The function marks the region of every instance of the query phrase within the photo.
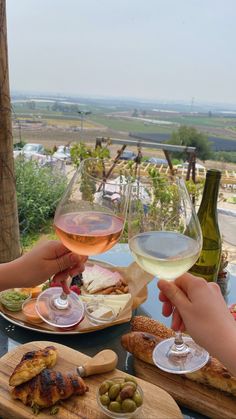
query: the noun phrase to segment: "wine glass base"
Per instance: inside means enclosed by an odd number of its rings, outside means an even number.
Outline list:
[[[156,366],[162,370],[170,373],[179,374],[184,374],[193,372],[202,368],[208,361],[209,357],[209,353],[194,342],[191,337],[183,336],[183,342],[188,346],[188,351],[185,351],[183,355],[175,353],[173,355],[171,352],[171,348],[174,343],[175,338],[166,339],[159,343],[155,348],[153,352],[153,361]]]
[[[80,300],[77,294],[72,291],[68,295],[64,305],[64,299],[61,300],[62,288],[60,287],[53,287],[45,290],[38,296],[36,306],[36,310],[41,319],[50,325],[59,328],[69,328],[74,326],[78,324],[83,320],[84,316],[84,304]]]

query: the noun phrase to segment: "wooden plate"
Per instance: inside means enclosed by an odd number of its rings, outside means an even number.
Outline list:
[[[161,370],[155,366],[146,363],[136,358],[134,359],[134,367],[136,375],[144,380],[159,386],[173,397],[179,405],[184,406],[202,414],[203,415],[211,418],[220,419],[236,419],[236,398],[224,392],[202,384],[193,381],[181,375],[168,373]]]
[[[5,355],[0,359],[0,417],[3,419],[31,419],[35,417],[32,413],[31,408],[24,405],[21,401],[13,400],[9,391],[8,379],[13,370],[22,357],[25,352],[40,349],[50,345],[55,346],[58,350],[58,360],[54,369],[65,373],[75,371],[76,367],[82,365],[89,357],[68,347],[57,343],[45,341],[38,341],[22,345],[14,349]],[[49,415],[49,409],[45,409],[39,414],[38,418],[47,419],[51,418],[60,419],[74,419],[78,418],[95,419],[105,419],[106,417],[100,410],[97,404],[96,397],[96,393],[100,383],[106,379],[110,379],[113,377],[127,375],[123,372],[115,369],[113,372],[89,377],[84,379],[89,387],[89,391],[84,396],[73,396],[69,399],[62,402],[58,413],[54,416]],[[144,393],[144,403],[141,412],[136,419],[163,419],[172,418],[179,419],[183,417],[178,406],[174,400],[167,392],[156,386],[138,378],[137,381],[142,388]]]

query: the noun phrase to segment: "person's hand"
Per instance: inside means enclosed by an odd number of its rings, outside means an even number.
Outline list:
[[[66,280],[69,276],[73,276],[83,271],[84,269],[84,264],[87,260],[87,256],[79,256],[73,253],[69,250],[59,241],[48,241],[40,244],[20,258],[21,265],[29,278],[28,282],[28,286],[30,286],[41,283],[53,276],[53,280],[55,283],[62,282],[63,289],[67,294],[69,291],[66,284]]]
[[[229,311],[221,293],[219,286],[215,283],[208,283],[203,279],[187,273],[173,281],[168,282],[161,279],[158,283],[158,287],[160,290],[159,298],[163,305],[163,316],[170,316],[173,312],[172,323],[173,330],[186,330],[193,338],[197,343],[207,349],[211,354],[216,356],[224,351],[225,343],[230,336],[236,336],[236,326],[235,321]]]

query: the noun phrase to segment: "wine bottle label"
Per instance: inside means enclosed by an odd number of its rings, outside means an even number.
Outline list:
[[[218,270],[218,266],[215,264],[213,265],[206,265],[202,266],[198,265],[194,265],[190,271],[191,272],[199,276],[205,276],[212,275],[216,274]]]

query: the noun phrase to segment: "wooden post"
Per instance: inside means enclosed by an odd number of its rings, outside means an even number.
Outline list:
[[[189,153],[188,165],[186,177],[186,181],[187,181],[191,178],[190,177],[192,166],[192,153]]]
[[[190,180],[190,175],[192,171],[192,179],[195,184],[196,182],[196,153],[194,152],[192,153],[190,153],[189,158],[187,171],[186,180]]]
[[[192,158],[192,179],[195,184],[196,182],[196,155],[197,154],[193,153]]]
[[[135,159],[134,158],[135,164],[135,177],[137,177],[138,171],[139,168],[140,170],[140,166],[142,157],[141,146],[138,146],[138,153]]]
[[[0,263],[7,262],[20,256],[20,250],[19,229],[15,180],[14,169],[13,146],[11,111],[10,93],[9,88],[8,56],[7,45],[6,5],[6,0],[0,0],[0,230],[1,234],[0,247]]]
[[[126,145],[123,145],[121,149],[119,151],[118,149],[117,155],[114,160],[112,165],[108,171],[105,175],[103,179],[103,181],[98,188],[98,193],[101,190],[104,185],[104,184],[109,177],[119,160],[120,155],[122,154],[126,147]]]
[[[166,159],[167,160],[171,175],[174,176],[174,170],[171,160],[169,153],[167,150],[163,150],[165,155]]]

